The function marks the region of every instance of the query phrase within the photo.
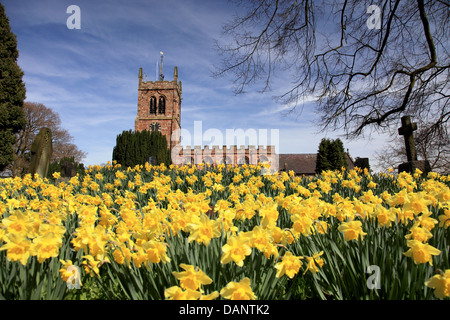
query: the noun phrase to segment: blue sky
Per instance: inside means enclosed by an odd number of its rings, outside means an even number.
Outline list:
[[[315,153],[322,137],[338,138],[336,132],[318,133],[319,128],[314,126],[316,115],[313,102],[306,98],[301,114],[286,116],[279,112],[286,107],[279,104],[271,97],[283,92],[283,88],[289,80],[281,78],[273,84],[273,91],[266,94],[259,93],[257,88],[249,88],[248,93],[241,95],[233,95],[231,78],[215,78],[211,76],[214,65],[221,61],[214,47],[214,40],[225,41],[221,32],[223,24],[230,20],[238,9],[234,4],[224,0],[207,1],[203,0],[111,0],[105,1],[65,0],[1,0],[18,41],[19,64],[25,74],[23,79],[27,90],[27,101],[41,103],[59,113],[64,128],[74,137],[74,143],[88,155],[84,160],[85,165],[104,164],[111,159],[116,136],[124,130],[134,129],[134,122],[137,112],[138,71],[141,66],[148,80],[155,80],[156,63],[160,58],[160,51],[164,51],[164,72],[166,80],[172,80],[174,65],[178,66],[179,78],[183,85],[181,126],[193,134],[195,121],[201,121],[203,133],[210,128],[225,133],[227,129],[279,130],[279,153]],[[371,140],[365,139],[350,141],[341,138],[353,157],[370,157],[372,167],[376,164],[373,158],[376,152],[382,149],[389,138],[373,135]],[[81,29],[67,29],[66,21],[71,15],[65,12],[70,5],[78,5],[81,11]],[[194,144],[193,138],[191,143],[184,141],[183,145]]]

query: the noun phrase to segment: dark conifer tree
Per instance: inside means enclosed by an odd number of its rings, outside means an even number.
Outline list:
[[[331,142],[329,139],[323,138],[320,143],[319,146],[316,163],[316,174],[320,174],[322,171],[331,169],[331,164],[329,160],[329,150]]]
[[[171,165],[171,156],[165,136],[156,131],[152,132],[145,130],[138,132],[134,132],[130,130],[128,131],[124,131],[116,137],[116,145],[113,150],[113,160],[125,167],[132,167],[144,164],[149,161],[150,157],[156,158],[156,163],[159,164],[163,163],[167,165]]]
[[[23,103],[25,99],[25,85],[22,80],[23,72],[17,63],[19,53],[17,49],[17,42],[15,34],[11,30],[8,17],[6,15],[3,5],[0,3],[0,171],[3,171],[8,164],[12,162],[14,157],[13,146],[16,140],[15,134],[19,132],[25,126],[25,119],[23,111]]]

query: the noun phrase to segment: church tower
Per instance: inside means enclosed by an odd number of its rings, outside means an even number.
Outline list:
[[[152,131],[160,131],[167,139],[168,146],[172,151],[172,148],[181,142],[180,127],[181,129],[181,96],[182,90],[181,85],[181,81],[178,82],[178,71],[176,65],[174,69],[174,76],[172,81],[165,81],[162,71],[163,56],[161,52],[161,62],[159,79],[155,81],[143,81],[143,72],[141,67],[139,71],[138,104],[137,115],[135,122],[135,131],[149,130]]]

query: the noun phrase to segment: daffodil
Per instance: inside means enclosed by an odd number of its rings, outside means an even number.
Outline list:
[[[31,248],[32,244],[30,240],[19,234],[10,234],[5,235],[4,239],[6,242],[1,248],[0,246],[0,251],[7,250],[7,259],[11,261],[20,261],[21,265],[26,265],[29,257],[31,256]]]
[[[53,178],[58,179],[61,177],[60,172],[54,172],[52,175]]]
[[[277,209],[277,203],[273,201],[263,206],[259,209],[259,214],[261,217],[261,225],[264,227],[269,227],[276,224],[277,218],[278,220],[279,213]]]
[[[225,299],[234,300],[254,300],[257,298],[252,290],[251,286],[251,282],[249,278],[245,277],[245,278],[238,282],[230,282],[220,291],[220,295]]]
[[[231,236],[227,241],[227,242],[222,248],[223,254],[220,261],[223,264],[227,264],[233,260],[237,265],[241,267],[243,266],[243,262],[246,256],[250,255],[252,251],[251,247],[248,244],[248,239],[244,239],[243,237],[235,236]]]
[[[318,253],[316,253],[311,257],[306,257],[307,261],[307,268],[304,273],[305,274],[308,270],[312,272],[312,273],[316,273],[320,271],[319,270],[317,266],[321,267],[323,266],[324,262],[322,258],[320,258],[323,254],[324,252],[322,251]]]
[[[444,227],[446,230],[450,225],[450,209],[444,209],[444,214],[439,216],[438,218],[439,220],[439,225],[440,227]]]
[[[62,245],[62,237],[51,232],[44,235],[34,238],[31,250],[33,253],[33,255],[36,255],[39,263],[41,263],[45,260],[52,257],[57,257],[59,254],[59,250]]]
[[[277,270],[276,277],[279,278],[284,275],[286,274],[288,277],[292,279],[299,271],[299,270],[302,265],[302,261],[303,257],[294,256],[291,252],[287,251],[284,255],[281,262],[280,262],[275,265],[275,269]]]
[[[188,237],[189,242],[195,241],[206,246],[208,246],[211,240],[211,239],[221,237],[220,226],[220,222],[218,221],[209,219],[205,214],[202,214],[198,222],[196,223],[192,223],[188,224],[186,230],[190,232],[189,239]]]
[[[161,262],[166,263],[171,261],[171,260],[167,255],[167,248],[165,244],[165,243],[155,240],[151,240],[143,244],[143,245],[149,261],[153,263],[157,263]]]
[[[344,238],[347,242],[348,241],[354,240],[360,238],[362,241],[363,237],[368,233],[365,233],[362,229],[362,225],[361,221],[350,221],[348,222],[343,222],[338,228],[338,230],[344,233]]]
[[[173,286],[169,288],[168,288],[164,291],[164,295],[167,300],[197,300],[202,296],[201,292],[189,289],[184,290],[181,288],[177,286]]]
[[[83,256],[84,259],[82,263],[85,270],[86,274],[90,274],[91,278],[92,277],[95,275],[99,275],[99,266],[101,262],[102,261],[96,261],[94,257],[90,255]]]
[[[313,231],[313,226],[314,220],[309,217],[305,215],[300,215],[296,214],[291,216],[291,220],[293,221],[293,229],[297,232],[305,236],[309,236]]]
[[[376,205],[374,213],[375,214],[377,219],[380,226],[384,226],[389,227],[393,224],[391,223],[396,221],[396,214],[394,210],[392,210],[393,208],[388,209],[381,205]]]
[[[62,260],[59,261],[63,264],[63,267],[59,270],[62,278],[64,282],[66,282],[68,289],[73,289],[75,288],[79,290],[82,285],[81,280],[81,275],[79,267],[73,264],[71,260],[66,261]]]
[[[32,216],[25,213],[17,209],[14,213],[3,219],[1,223],[6,227],[6,232],[11,234],[20,235],[24,237],[34,237],[33,226],[34,222]]]
[[[207,285],[212,283],[212,279],[206,275],[203,271],[191,265],[184,264],[180,264],[180,267],[186,271],[178,272],[171,272],[180,282],[181,288],[186,289],[197,290],[201,288],[201,285]]]
[[[407,245],[410,249],[404,253],[405,256],[412,257],[414,260],[415,264],[425,263],[429,262],[430,265],[433,265],[432,260],[432,255],[440,255],[441,251],[434,247],[426,243],[421,242],[416,240],[408,240]]]
[[[405,236],[405,238],[409,240],[411,239],[419,241],[424,243],[425,242],[432,238],[432,233],[426,229],[420,226],[419,221],[412,226],[409,230],[410,233]]]
[[[450,296],[450,269],[448,269],[443,273],[435,275],[425,283],[427,287],[434,289],[434,294],[436,297],[441,299]]]

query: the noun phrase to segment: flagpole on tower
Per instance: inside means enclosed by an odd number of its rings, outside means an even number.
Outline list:
[[[161,60],[160,69],[159,81],[163,81],[164,80],[163,69],[163,53],[164,52],[160,51],[161,56]]]

